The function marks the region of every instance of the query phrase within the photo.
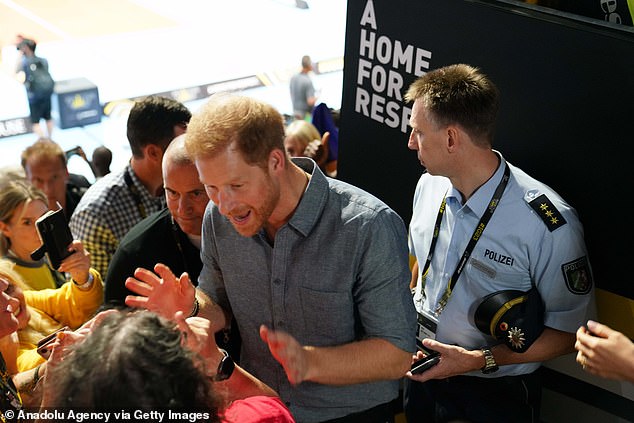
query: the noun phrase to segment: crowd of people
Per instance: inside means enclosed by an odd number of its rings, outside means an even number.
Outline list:
[[[595,290],[581,225],[574,209],[555,191],[508,162],[493,146],[499,92],[492,81],[478,69],[461,63],[430,71],[410,85],[405,99],[413,104],[408,145],[425,169],[414,193],[412,222],[406,222],[379,198],[336,178],[336,158],[329,151],[338,134],[331,120],[308,122],[305,112],[289,125],[273,106],[250,97],[216,93],[195,115],[175,100],[152,95],[133,104],[126,127],[132,155],[126,168],[105,174],[81,191],[69,176],[64,152],[50,139],[37,141],[21,155],[23,172],[3,172],[0,178],[0,310],[2,411],[53,409],[169,411],[187,421],[394,423],[394,403],[404,382],[404,408],[408,421],[539,422],[541,391],[538,368],[542,362],[578,350],[577,359],[586,371],[605,377],[634,380],[634,347],[628,337],[591,320]],[[66,247],[70,254],[56,270],[45,257],[31,257],[41,243],[36,223],[49,209],[63,208],[75,241]],[[413,363],[433,357],[432,365],[425,372],[411,371]],[[515,299],[508,315],[495,301]],[[47,345],[39,341],[54,332]]]

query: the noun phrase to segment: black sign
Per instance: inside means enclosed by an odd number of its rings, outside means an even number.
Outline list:
[[[506,3],[457,0],[391,1],[349,0],[348,6],[344,78],[341,116],[338,176],[371,192],[392,206],[409,224],[414,187],[423,170],[414,152],[407,149],[408,123],[411,105],[405,104],[402,97],[413,80],[423,72],[454,63],[465,63],[476,66],[491,77],[501,91],[501,108],[494,146],[511,162],[552,187],[577,209],[583,223],[597,287],[634,299],[634,288],[627,265],[631,262],[634,220],[628,217],[625,203],[632,192],[634,147],[632,132],[632,97],[634,93],[634,33],[630,27],[610,28],[600,21],[595,24]]]

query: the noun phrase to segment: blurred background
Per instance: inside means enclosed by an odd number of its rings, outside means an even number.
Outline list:
[[[271,103],[283,114],[292,114],[288,83],[291,76],[300,70],[301,56],[310,55],[315,65],[313,81],[321,102],[336,110],[341,106],[346,9],[346,2],[338,0],[241,0],[237,1],[159,0],[59,0],[54,2],[37,0],[0,0],[0,46],[2,51],[0,69],[0,167],[19,164],[20,152],[38,138],[30,130],[28,102],[24,86],[14,75],[20,57],[15,46],[18,34],[37,41],[36,55],[48,59],[50,72],[57,84],[53,102],[53,118],[57,122],[51,138],[67,150],[80,145],[90,160],[93,149],[103,144],[113,151],[112,171],[124,166],[131,155],[125,133],[125,124],[132,99],[153,94],[168,95],[184,103],[194,112],[215,91],[238,91]],[[69,171],[93,178],[88,165],[77,156],[69,160]]]

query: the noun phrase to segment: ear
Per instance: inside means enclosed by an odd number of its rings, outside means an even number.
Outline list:
[[[162,161],[163,154],[163,150],[160,146],[153,144],[146,144],[145,149],[144,156],[149,158],[150,159],[155,162],[161,163]]]
[[[458,128],[452,125],[451,125],[446,128],[447,142],[447,148],[449,152],[455,152],[459,146],[460,136],[460,132]]]
[[[285,151],[276,148],[271,151],[269,155],[268,164],[268,169],[270,174],[273,173],[278,172],[286,168],[286,160],[287,156]]]
[[[9,226],[3,221],[0,221],[0,231],[2,234],[3,235],[8,238],[10,237],[10,230]]]

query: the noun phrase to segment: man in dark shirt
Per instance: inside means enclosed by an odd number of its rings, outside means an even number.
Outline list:
[[[41,138],[22,152],[21,163],[27,178],[31,183],[43,191],[47,195],[49,209],[54,210],[58,208],[57,203],[60,204],[68,221],[81,198],[90,185],[87,179],[80,175],[76,175],[68,173],[66,154],[58,144],[48,138]]]
[[[190,159],[184,147],[185,134],[173,139],[165,152],[162,164],[162,170],[167,208],[152,214],[135,225],[123,238],[110,263],[105,281],[105,302],[107,306],[124,306],[126,295],[135,295],[125,287],[125,281],[139,267],[151,269],[158,263],[166,265],[177,275],[187,272],[192,281],[196,286],[202,266],[200,254],[202,220],[209,199],[199,178],[195,165]],[[230,351],[236,360],[239,353],[239,336],[236,330],[226,329],[217,336],[219,346]]]
[[[167,208],[152,214],[135,225],[123,238],[110,263],[105,281],[105,302],[113,304],[124,305],[126,295],[134,295],[124,285],[126,278],[133,275],[136,268],[141,267],[152,269],[156,263],[162,263],[168,266],[175,274],[188,273],[192,281],[196,284],[202,265],[200,258],[200,244],[202,220],[208,200],[203,184],[199,180],[196,168],[184,149],[184,134],[174,139],[164,153],[162,168]]]

